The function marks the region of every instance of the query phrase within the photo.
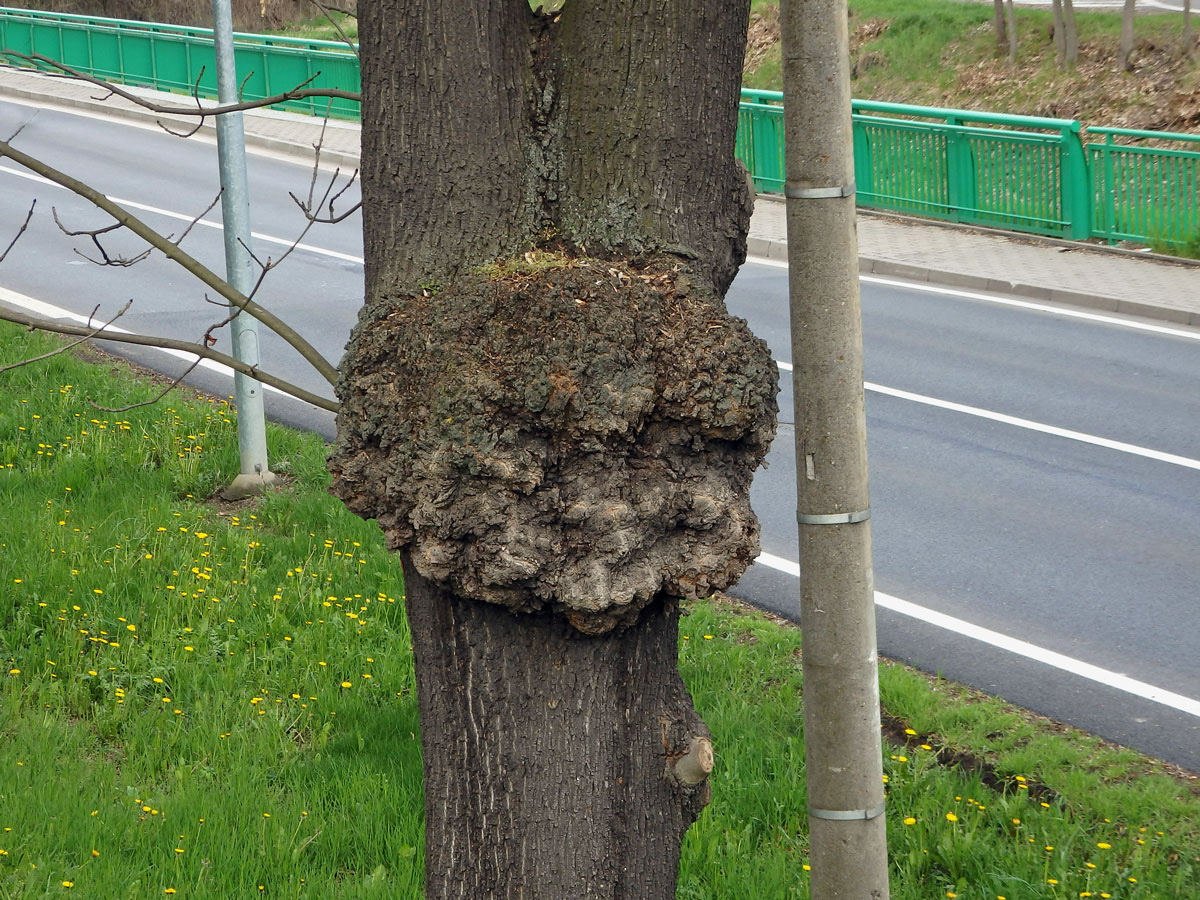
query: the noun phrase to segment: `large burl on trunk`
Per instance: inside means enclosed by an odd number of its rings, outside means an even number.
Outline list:
[[[561,16],[531,14],[525,0],[478,0],[465,4],[383,1],[363,7],[364,137],[363,178],[368,300],[342,366],[337,442],[330,460],[335,492],[356,513],[377,520],[404,561],[417,672],[425,767],[427,897],[664,900],[673,897],[681,838],[707,800],[708,736],[676,669],[678,603],[730,585],[758,552],[758,530],[747,492],[775,429],[777,370],[764,344],[725,311],[722,296],[744,255],[749,193],[732,151],[746,4],[715,0],[569,0]]]

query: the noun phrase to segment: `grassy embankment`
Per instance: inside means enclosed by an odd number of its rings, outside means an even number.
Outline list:
[[[273,426],[274,466],[294,479],[289,487],[245,507],[218,506],[205,499],[236,470],[236,431],[229,405],[176,395],[154,406],[109,414],[87,403],[118,407],[151,396],[155,388],[127,376],[119,364],[92,365],[66,355],[0,375],[0,898],[245,897],[420,897],[422,851],[420,753],[401,573],[374,526],[351,517],[328,493],[320,440]],[[1191,897],[1200,867],[1200,799],[1195,782],[1173,777],[1155,763],[896,665],[882,666],[882,697],[897,743],[884,743],[895,898],[1182,898]],[[704,602],[684,622],[680,666],[719,748],[713,803],[687,838],[679,897],[735,900],[807,897],[799,632],[725,602]],[[46,351],[54,341],[0,328],[0,365]]]
[[[1009,66],[1005,52],[997,47],[991,21],[991,4],[950,0],[851,0],[850,28],[854,71],[852,93],[859,98],[1079,119],[1086,124],[1200,132],[1200,42],[1190,60],[1182,59],[1182,16],[1174,14],[1144,15],[1136,19],[1135,72],[1125,72],[1119,64],[1120,12],[1079,10],[1080,60],[1074,69],[1061,69],[1055,63],[1049,10],[1016,9],[1020,50],[1016,65]],[[781,89],[779,46],[772,39],[778,6],[776,0],[753,0],[754,12],[764,20],[752,29],[751,66],[744,81],[749,88]],[[1200,19],[1193,25],[1193,42],[1200,40]]]

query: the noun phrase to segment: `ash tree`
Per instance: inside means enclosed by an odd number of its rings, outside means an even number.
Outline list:
[[[748,503],[749,484],[774,435],[778,375],[767,346],[725,310],[723,296],[743,260],[752,199],[750,183],[733,150],[749,0],[570,0],[561,10],[531,9],[526,0],[380,0],[361,6],[359,28],[363,82],[362,187],[366,296],[357,326],[337,371],[284,324],[100,193],[0,141],[2,155],[85,197],[102,210],[122,226],[289,340],[337,387],[339,432],[329,460],[334,492],[357,514],[377,520],[404,567],[421,717],[426,813],[426,898],[651,900],[674,897],[682,837],[709,799],[714,747],[676,668],[680,604],[730,586],[758,553],[758,525]],[[4,312],[0,317],[88,338],[119,339],[101,326],[74,329]],[[192,351],[236,365],[208,348],[208,332]]]
[[[748,487],[775,431],[777,370],[765,345],[725,311],[722,298],[742,260],[753,195],[733,149],[748,9],[747,0],[569,0],[560,12],[531,11],[526,0],[478,0],[465,4],[384,0],[361,6],[359,28],[363,78],[362,179],[367,298],[341,369],[337,442],[330,458],[334,492],[356,513],[377,520],[404,563],[417,675],[425,770],[427,898],[673,898],[681,839],[707,801],[712,743],[676,670],[678,604],[731,585],[758,553],[758,526],[748,502]]]

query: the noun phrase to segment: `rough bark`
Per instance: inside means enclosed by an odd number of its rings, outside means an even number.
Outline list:
[[[757,553],[757,524],[747,502],[750,479],[773,435],[777,371],[766,347],[725,311],[722,296],[744,256],[751,195],[733,149],[748,0],[576,0],[554,16],[530,12],[526,0],[477,0],[461,4],[383,0],[362,6],[363,184],[367,298],[341,370],[339,438],[330,459],[335,491],[356,513],[377,519],[405,563],[421,705],[427,799],[427,898],[528,897],[663,900],[673,897],[680,839],[708,796],[703,774],[711,747],[675,671],[676,604],[731,584]],[[699,760],[681,780],[669,763],[691,747]]]
[[[692,737],[708,735],[676,670],[678,608],[674,601],[661,598],[644,611],[642,624],[600,638],[583,636],[558,616],[519,618],[494,605],[463,600],[424,579],[406,564],[407,600],[416,658],[426,784],[427,898],[523,897],[532,900],[615,898],[626,900],[673,897],[682,836],[708,800],[709,784],[683,785],[672,773],[672,763],[686,752]]]
[[[332,461],[337,493],[354,513],[378,520],[392,548],[409,551],[417,571],[462,596],[505,606],[514,612],[560,611],[581,631],[599,634],[622,625],[661,592],[686,600],[706,596],[733,583],[758,552],[758,526],[748,502],[750,479],[773,437],[777,370],[764,343],[751,334],[743,321],[727,317],[720,299],[680,263],[660,256],[630,267],[608,261],[544,254],[537,270],[460,276],[436,294],[395,298],[378,303],[374,319],[361,325],[343,362],[338,447]]]

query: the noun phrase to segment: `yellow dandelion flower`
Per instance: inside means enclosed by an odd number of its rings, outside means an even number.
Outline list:
[[[1100,849],[1106,850],[1111,849],[1112,844],[1105,842],[1099,842],[1095,845]]]
[[[957,822],[958,818],[956,814],[952,812],[945,813],[946,820],[952,823]]]
[[[65,888],[74,888],[74,882],[69,880],[62,880],[61,885]]]
[[[174,894],[176,893],[176,889],[172,888],[165,888],[164,890],[164,894]]]
[[[352,687],[352,683],[348,681],[345,681],[341,682],[341,687],[344,688],[350,688]]]
[[[916,824],[917,821],[916,818],[910,816],[903,819],[903,825],[910,826]]]

